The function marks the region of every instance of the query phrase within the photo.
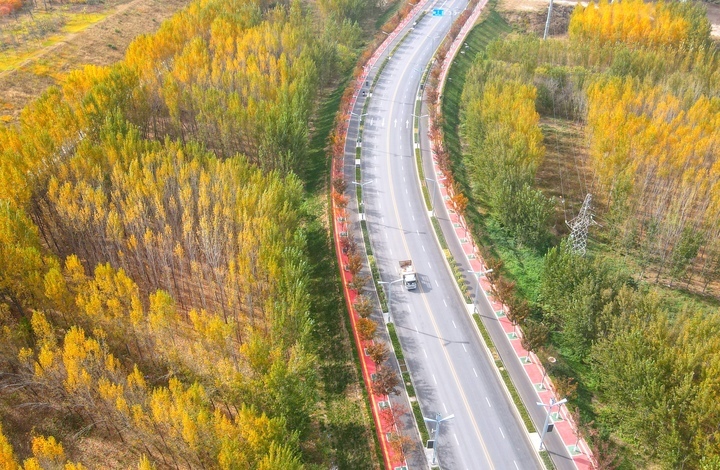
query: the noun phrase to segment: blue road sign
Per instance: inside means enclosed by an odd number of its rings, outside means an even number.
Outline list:
[[[444,10],[442,9],[433,9],[433,11],[432,15],[435,16],[443,16],[444,12]]]

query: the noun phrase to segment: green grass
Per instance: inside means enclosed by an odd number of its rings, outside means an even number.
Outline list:
[[[64,32],[73,33],[77,33],[106,18],[112,12],[108,11],[109,12],[97,13],[80,13],[67,15],[67,21],[65,25],[62,29]]]
[[[556,468],[552,460],[552,459],[547,451],[541,451],[539,454],[547,470],[552,470]]]
[[[332,452],[335,460],[343,463],[339,468],[354,468],[371,469],[379,457],[379,444],[372,450],[369,444],[376,434],[372,430],[374,425],[368,406],[369,398],[364,387],[360,387],[364,396],[363,400],[349,397],[348,391],[362,381],[361,368],[358,354],[351,353],[355,348],[349,321],[342,321],[347,318],[331,236],[327,229],[321,222],[324,211],[324,195],[318,195],[306,200],[306,211],[309,215],[305,230],[307,235],[309,260],[311,264],[310,291],[313,307],[313,341],[316,347],[318,360],[318,369],[322,386],[320,392],[328,412],[321,422],[321,428],[329,434],[326,452]]]
[[[349,70],[321,102],[313,123],[314,131],[310,142],[306,164],[302,175],[307,193],[305,204],[308,255],[311,266],[310,289],[313,307],[313,341],[317,348],[318,366],[322,387],[320,391],[326,410],[325,416],[320,423],[320,430],[328,436],[325,448],[316,450],[332,456],[332,460],[340,468],[374,469],[377,461],[383,461],[369,406],[370,399],[362,381],[360,354],[352,338],[351,326],[347,316],[331,232],[327,228],[328,223],[332,228],[332,214],[326,210],[332,205],[328,189],[331,170],[331,159],[326,152],[327,140],[333,126],[343,92],[348,83]],[[352,389],[359,390],[363,398],[353,397]],[[326,217],[330,218],[325,224],[321,221]]]
[[[432,223],[436,233],[442,249],[447,251],[448,247],[447,242],[445,238],[441,228],[439,222],[435,216],[433,216],[432,218],[431,216]]]
[[[544,264],[544,253],[528,247],[519,247],[513,238],[508,236],[495,220],[490,217],[486,217],[482,219],[484,223],[481,241],[482,245],[492,247],[492,252],[504,261],[503,269],[516,283],[517,290],[520,295],[532,302],[537,300]]]
[[[330,173],[331,158],[326,154],[327,139],[333,127],[335,115],[339,108],[343,92],[348,83],[348,78],[338,83],[336,88],[321,103],[313,122],[314,132],[310,142],[307,161],[304,167],[305,171],[302,175],[307,193],[318,195],[326,195],[329,201],[329,195],[325,194]]]

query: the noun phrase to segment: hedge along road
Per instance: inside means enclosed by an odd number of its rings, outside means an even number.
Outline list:
[[[467,5],[464,0],[438,2],[428,9],[443,9],[443,16],[426,15],[393,54],[376,83],[364,121],[361,164],[362,180],[370,183],[363,186],[363,198],[370,235],[383,281],[398,279],[397,266],[400,259],[412,259],[419,275],[418,290],[407,291],[398,283],[393,284],[391,312],[425,417],[456,415],[442,424],[437,450],[440,466],[450,469],[522,469],[541,468],[526,432],[475,330],[463,300],[457,291],[453,275],[447,268],[442,251],[435,240],[419,186],[412,141],[414,103],[422,72],[440,41],[448,31],[453,19]]]

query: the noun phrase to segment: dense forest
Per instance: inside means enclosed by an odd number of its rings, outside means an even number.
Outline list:
[[[703,7],[694,3],[648,3],[638,0],[577,6],[570,20],[568,36],[544,41],[531,35],[512,34],[491,44],[467,74],[463,97],[461,133],[465,152],[460,168],[465,168],[471,198],[487,237],[510,241],[506,253],[530,253],[529,258],[505,267],[514,280],[497,279],[496,292],[510,309],[508,316],[524,326],[526,346],[543,358],[553,356],[561,359],[549,367],[559,393],[569,397],[592,442],[601,467],[720,468],[720,317],[716,299],[720,292],[720,60]],[[553,129],[563,126],[580,131],[581,148],[570,146],[565,156],[575,167],[554,191],[560,198],[549,196],[537,173],[556,138]],[[577,211],[587,191],[592,193],[597,224],[590,229],[589,252],[584,256],[562,235],[567,234],[562,208],[573,202]],[[538,277],[526,276],[531,257],[541,259]],[[580,192],[571,194],[569,178],[579,179]],[[688,293],[685,297],[667,295],[668,287]],[[491,266],[503,265],[489,253]],[[701,300],[677,301],[692,294]]]
[[[125,60],[111,67],[89,67],[72,73],[61,86],[49,90],[22,113],[19,127],[0,130],[0,428],[0,461],[4,468],[83,468],[87,466],[290,469],[311,467],[372,468],[367,433],[343,434],[342,425],[354,430],[364,418],[361,405],[351,395],[353,365],[336,350],[342,339],[338,318],[329,323],[323,312],[337,285],[318,274],[317,261],[310,253],[318,228],[326,235],[306,193],[310,143],[312,119],[322,92],[352,70],[364,34],[357,21],[369,12],[379,13],[378,5],[363,0],[275,3],[246,0],[196,0],[150,35],[138,37],[129,48]]]

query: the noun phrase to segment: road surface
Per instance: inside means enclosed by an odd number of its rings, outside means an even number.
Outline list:
[[[391,286],[391,313],[424,414],[428,417],[455,415],[441,425],[437,451],[440,467],[448,469],[527,469],[542,468],[535,452],[494,367],[475,330],[463,299],[458,293],[435,238],[418,183],[412,137],[415,100],[423,70],[457,14],[467,5],[463,0],[432,3],[427,9],[442,8],[444,16],[425,15],[388,62],[373,91],[364,121],[361,165],[364,209],[373,248],[383,281],[397,280],[397,264],[400,259],[412,259],[419,274],[419,285],[416,291],[406,291],[398,282]]]

